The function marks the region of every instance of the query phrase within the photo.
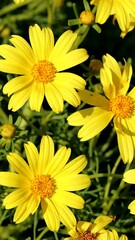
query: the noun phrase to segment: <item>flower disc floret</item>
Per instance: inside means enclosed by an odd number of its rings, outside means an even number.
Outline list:
[[[109,106],[109,110],[113,112],[115,116],[122,118],[130,118],[132,116],[134,109],[134,103],[131,97],[127,96],[119,96],[121,95],[117,96],[113,99],[110,100]]]
[[[54,194],[56,187],[55,180],[48,175],[42,175],[40,176],[36,176],[34,180],[32,181],[31,186],[30,188],[33,195],[36,196],[40,196],[42,198],[46,198],[44,197],[50,198]]]
[[[56,69],[53,64],[46,60],[41,60],[43,61],[39,61],[36,65],[35,63],[32,69],[32,72],[33,80],[39,82],[47,83],[52,82],[55,76],[56,70]]]
[[[98,240],[96,237],[97,234],[93,233],[92,233],[87,230],[87,231],[80,233],[77,239],[78,240]]]

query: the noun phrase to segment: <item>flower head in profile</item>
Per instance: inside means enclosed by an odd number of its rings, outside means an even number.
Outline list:
[[[115,20],[116,19],[121,30],[124,31],[129,27],[130,23],[130,16],[135,17],[135,1],[131,0],[128,0],[128,5],[126,0],[120,1],[122,0],[107,0],[109,1],[103,0],[91,0],[90,3],[90,4],[95,5],[97,6],[96,19],[95,21],[98,23],[103,24],[106,22],[110,15],[114,15]]]
[[[124,181],[130,184],[135,184],[135,169],[130,169],[132,170],[128,170],[128,171],[124,173],[123,178]],[[128,209],[129,209],[131,214],[135,214],[135,200],[134,200],[128,205]]]
[[[119,237],[117,232],[114,230],[110,231],[107,231],[107,240],[128,240],[127,236],[123,234]]]
[[[64,240],[98,240],[108,240],[107,237],[107,231],[103,228],[107,225],[112,221],[112,218],[107,216],[98,216],[92,224],[92,222],[78,221],[78,223],[72,229],[68,230],[68,234],[72,237],[65,238]]]
[[[30,214],[34,214],[38,207],[40,203],[43,212],[43,216],[47,225],[50,230],[55,231],[59,229],[61,221],[65,226],[72,228],[75,224],[76,220],[72,212],[68,207],[79,209],[83,208],[84,200],[78,195],[71,191],[77,191],[85,188],[90,185],[90,180],[88,176],[84,174],[79,174],[85,167],[87,163],[85,156],[81,155],[68,163],[67,162],[71,154],[71,150],[63,146],[54,155],[54,144],[52,138],[48,136],[43,136],[40,145],[40,149],[39,154],[35,145],[31,141],[24,145],[28,163],[20,156],[15,153],[10,153],[7,157],[8,161],[15,172],[0,172],[0,185],[11,187],[16,189],[7,196],[3,201],[3,205],[8,209],[16,208],[13,221],[19,223],[25,220]]]
[[[70,125],[77,126],[84,125],[78,132],[78,137],[81,138],[81,141],[85,141],[91,139],[103,130],[110,122],[113,118],[114,127],[116,131],[117,135],[119,150],[124,163],[132,161],[134,155],[135,147],[135,87],[128,93],[127,93],[130,83],[132,73],[132,69],[131,65],[126,61],[124,66],[122,66],[116,62],[114,58],[108,54],[103,57],[104,62],[103,67],[100,71],[101,82],[105,96],[86,90],[80,91],[79,95],[83,102],[95,106],[90,108],[78,111],[72,114],[68,118],[68,122]]]
[[[80,103],[80,99],[77,94],[76,89],[81,90],[85,88],[85,80],[79,76],[75,74],[68,72],[63,71],[85,61],[88,57],[87,53],[85,49],[77,49],[70,51],[78,35],[70,30],[68,30],[62,34],[54,46],[54,36],[52,30],[49,28],[45,28],[41,29],[36,23],[34,26],[30,26],[29,31],[29,35],[31,47],[25,39],[17,35],[13,35],[10,41],[15,46],[4,44],[0,46],[0,54],[4,59],[0,59],[0,71],[7,73],[15,74],[20,75],[11,80],[4,86],[3,90],[4,94],[12,95],[9,102],[8,108],[13,111],[17,111],[19,109],[29,100],[31,110],[35,110],[39,112],[41,108],[44,98],[45,97],[48,103],[54,112],[58,113],[63,111],[64,105],[64,100],[70,104],[77,107]]]

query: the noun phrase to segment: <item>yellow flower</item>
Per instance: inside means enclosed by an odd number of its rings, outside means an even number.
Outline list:
[[[124,173],[123,178],[124,181],[130,184],[135,184],[135,169],[130,169],[132,170],[128,170],[128,171]],[[135,200],[134,200],[128,205],[128,209],[129,209],[131,214],[135,214]]]
[[[72,212],[67,206],[79,209],[83,208],[84,200],[79,196],[71,192],[76,191],[86,188],[90,185],[90,180],[88,176],[84,174],[79,174],[85,167],[87,163],[85,156],[81,155],[68,163],[67,162],[71,154],[71,150],[63,146],[59,149],[54,156],[54,144],[52,139],[48,136],[43,136],[41,141],[39,154],[37,149],[33,143],[29,142],[24,145],[28,163],[20,156],[15,153],[10,153],[7,157],[8,161],[15,172],[0,172],[0,185],[17,188],[5,198],[3,204],[7,209],[11,209],[17,207],[15,212],[13,222],[19,223],[25,220],[30,214],[34,214],[38,207],[41,202],[41,204],[44,219],[49,229],[53,231],[58,231],[60,224],[60,220],[65,226],[72,227],[76,224],[76,220]]]
[[[54,112],[58,113],[63,111],[64,106],[63,102],[66,101],[70,104],[76,107],[80,104],[80,99],[75,89],[80,90],[84,89],[86,83],[84,79],[77,75],[72,73],[62,71],[81,63],[87,59],[88,57],[87,53],[85,49],[78,49],[70,51],[71,48],[77,38],[77,34],[69,30],[62,34],[54,46],[54,37],[53,33],[50,28],[43,28],[42,31],[37,24],[29,27],[29,35],[31,46],[21,37],[14,34],[10,41],[14,46],[4,44],[0,46],[0,54],[4,59],[0,60],[0,71],[6,72],[8,73],[21,75],[23,76],[18,76],[13,79],[6,84],[3,89],[4,94],[12,95],[8,107],[14,111],[15,111],[22,107],[26,102],[29,99],[30,108],[39,112],[41,108],[42,103],[45,96],[50,106]]]
[[[113,229],[111,233],[111,231],[107,231],[107,240],[128,240],[127,236],[123,234],[122,233],[121,237],[119,237],[117,232],[114,230]]]
[[[91,222],[79,221],[73,229],[68,230],[68,234],[72,237],[65,238],[64,240],[91,240],[107,240],[107,231],[104,229],[103,228],[112,221],[112,218],[111,218],[107,216],[98,216],[93,223]]]
[[[97,6],[96,18],[96,22],[101,23],[99,24],[104,24],[110,15],[114,15],[118,22],[118,24],[121,30],[124,31],[129,27],[130,21],[130,16],[131,16],[135,17],[135,1],[133,0],[128,0],[128,4],[127,5],[127,0],[91,0],[90,3],[91,4],[93,4]]]
[[[100,71],[101,81],[103,88],[106,97],[96,93],[86,90],[80,91],[79,94],[82,100],[86,103],[95,106],[90,108],[83,110],[78,111],[72,114],[68,117],[68,121],[70,125],[77,126],[84,125],[78,132],[78,137],[81,138],[81,141],[85,141],[92,138],[102,131],[109,123],[113,119],[114,126],[117,134],[119,150],[124,163],[132,161],[134,155],[135,147],[135,87],[127,94],[130,83],[132,72],[132,67],[127,61],[123,67],[117,63],[115,59],[108,54],[102,58],[104,59],[103,67]]]

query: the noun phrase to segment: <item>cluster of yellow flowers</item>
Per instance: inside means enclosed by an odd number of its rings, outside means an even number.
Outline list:
[[[121,66],[111,55],[107,54],[103,56],[103,64],[100,71],[100,77],[104,95],[99,94],[85,89],[86,85],[86,81],[78,75],[65,71],[68,69],[86,61],[89,57],[87,51],[81,48],[71,50],[77,38],[77,33],[67,30],[60,36],[56,43],[54,43],[54,34],[50,28],[40,28],[37,24],[29,27],[29,33],[30,45],[23,37],[14,34],[10,40],[12,45],[4,44],[0,46],[0,71],[3,72],[18,75],[3,86],[3,93],[11,96],[9,101],[8,108],[14,112],[23,107],[26,102],[29,102],[30,109],[40,112],[45,97],[51,109],[58,114],[64,110],[64,100],[75,107],[79,106],[81,101],[90,105],[90,108],[79,110],[67,117],[68,125],[77,126],[82,126],[78,133],[78,137],[83,141],[89,140],[99,133],[113,120],[114,127],[117,135],[118,145],[121,157],[124,163],[131,163],[134,157],[135,145],[135,87],[128,92],[132,75],[132,65],[124,60],[124,65]],[[128,240],[125,235],[119,236],[115,230],[110,231],[103,228],[113,220],[108,216],[103,216],[97,217],[94,223],[89,222],[77,221],[73,213],[68,207],[79,209],[83,208],[84,204],[83,198],[72,192],[81,190],[89,187],[91,182],[88,175],[79,173],[87,166],[87,161],[85,155],[80,155],[68,163],[72,149],[63,146],[55,153],[53,139],[49,136],[43,136],[41,140],[39,152],[35,145],[31,141],[24,145],[25,151],[28,163],[17,153],[8,153],[7,160],[15,172],[0,172],[0,185],[16,188],[16,189],[5,198],[3,204],[6,209],[16,208],[13,221],[19,223],[23,221],[31,214],[35,213],[40,203],[45,221],[48,227],[52,231],[59,231],[61,221],[66,227],[70,236],[64,240],[102,240]],[[95,22],[103,24],[111,14],[117,21],[123,34],[129,31],[134,27],[135,11],[135,4],[133,0],[128,0],[128,6],[126,0],[111,0],[107,1],[103,0],[93,0],[89,3],[97,6]],[[123,181],[130,183],[135,184],[135,169],[131,169],[124,174]],[[129,208],[132,214],[135,214],[135,200],[130,203]]]

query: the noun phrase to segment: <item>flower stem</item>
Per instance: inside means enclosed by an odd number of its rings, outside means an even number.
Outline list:
[[[49,230],[47,226],[39,235],[35,240],[39,240],[42,239],[42,238],[46,232],[47,233]]]
[[[54,234],[55,240],[59,240],[57,233],[57,232],[54,231]]]

